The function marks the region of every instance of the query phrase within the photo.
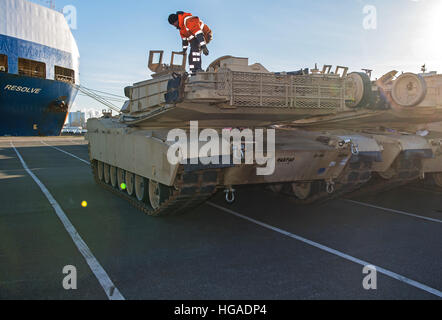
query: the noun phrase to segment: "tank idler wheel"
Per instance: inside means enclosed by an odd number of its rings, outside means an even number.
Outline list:
[[[97,167],[98,179],[101,181],[105,180],[104,179],[103,162],[99,161],[97,161]]]
[[[307,182],[308,183],[293,183],[292,185],[292,189],[293,193],[297,198],[301,200],[305,200],[310,196],[312,188],[312,184]]]
[[[119,168],[117,168],[117,180],[118,186],[121,191],[125,190],[125,188],[123,189],[122,187],[124,183],[125,185],[125,171],[123,169]]]
[[[149,180],[149,184],[148,193],[151,207],[155,210],[159,209],[161,207],[162,203],[168,199],[170,195],[169,188],[159,183],[152,180]]]
[[[135,189],[135,195],[138,201],[145,201],[147,197],[147,179],[138,175],[135,175],[135,181],[134,179]]]
[[[438,187],[442,187],[442,173],[434,173],[432,176],[435,183]]]
[[[111,166],[110,169],[110,176],[111,184],[113,188],[116,188],[118,183],[117,178],[117,168],[113,166]]]
[[[106,184],[110,184],[110,165],[109,165],[105,163],[104,163],[103,167],[104,175],[104,180]]]
[[[135,178],[133,173],[126,171],[125,176],[125,181],[127,193],[131,196],[134,194],[134,182]]]

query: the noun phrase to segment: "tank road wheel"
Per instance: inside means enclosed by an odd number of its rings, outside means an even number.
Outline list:
[[[140,201],[144,201],[147,197],[147,179],[136,174],[134,182],[135,184],[135,192],[136,198]]]
[[[125,174],[125,181],[127,193],[131,196],[134,194],[134,178],[135,178],[133,173],[126,171]]]
[[[310,183],[293,183],[292,185],[292,189],[293,193],[298,199],[303,200],[307,199],[310,196],[312,188],[312,184]]]
[[[101,182],[102,181],[104,180],[103,167],[103,162],[99,161],[97,161],[97,164],[98,178]]]
[[[150,203],[152,208],[155,210],[159,209],[162,203],[168,199],[170,195],[169,190],[167,187],[157,182],[150,180],[149,181],[149,186],[148,191]]]
[[[120,190],[124,190],[123,189],[122,187],[124,183],[125,185],[125,171],[123,169],[119,168],[117,168],[117,180],[118,186]]]
[[[110,179],[112,187],[116,188],[118,183],[117,178],[117,168],[113,166],[111,166],[110,169]]]
[[[433,176],[433,179],[435,183],[438,187],[442,187],[442,173],[435,173],[431,176]]]
[[[109,165],[105,163],[103,166],[104,176],[104,180],[106,184],[110,184],[110,165]]]
[[[425,80],[420,76],[416,74],[410,73],[405,73],[401,75],[394,81],[392,91],[392,97],[394,101],[399,105],[405,107],[413,107],[421,103],[424,99],[427,93],[427,86]]]

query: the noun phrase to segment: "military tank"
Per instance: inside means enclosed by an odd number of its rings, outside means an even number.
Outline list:
[[[260,185],[278,192],[292,195],[304,204],[330,198],[359,189],[370,181],[375,173],[391,181],[408,181],[427,172],[437,175],[441,172],[438,159],[433,158],[441,148],[428,139],[393,131],[379,131],[380,124],[395,124],[395,128],[404,127],[404,120],[417,125],[429,120],[442,119],[442,112],[425,104],[416,111],[410,109],[426,101],[427,89],[423,82],[418,82],[425,94],[414,100],[405,98],[402,81],[396,87],[387,75],[374,84],[366,72],[349,73],[347,67],[339,66],[332,70],[332,66],[288,72],[271,72],[259,63],[249,65],[248,59],[229,56],[222,57],[211,63],[207,70],[189,78],[185,70],[185,55],[173,52],[170,64],[163,64],[163,51],[150,51],[148,68],[153,72],[152,79],[136,83],[124,90],[128,99],[117,117],[106,116],[88,121],[88,140],[92,170],[97,183],[126,200],[146,214],[156,216],[179,213],[205,202],[220,189],[224,191],[228,202],[235,201],[235,188],[242,185]],[[208,141],[213,142],[209,152],[201,153]],[[181,56],[182,62],[174,63]],[[397,101],[406,104],[397,106]]]
[[[357,110],[355,114],[350,117],[345,113],[321,117],[314,117],[293,122],[289,127],[313,130],[321,130],[329,135],[341,134],[345,132],[350,135],[357,146],[355,134],[363,136],[379,146],[380,153],[376,160],[369,164],[370,178],[365,181],[362,189],[360,184],[348,187],[348,179],[342,181],[343,175],[337,181],[339,191],[332,196],[327,195],[323,192],[312,192],[309,196],[310,201],[321,199],[328,199],[347,193],[358,195],[379,192],[411,182],[428,175],[437,186],[441,186],[442,171],[441,144],[442,132],[440,124],[425,124],[433,120],[439,121],[442,110],[442,95],[440,94],[442,86],[442,76],[435,72],[419,74],[404,73],[396,78],[397,71],[390,71],[378,80],[372,82],[371,97],[363,110]],[[353,165],[349,164],[344,173],[349,171]]]

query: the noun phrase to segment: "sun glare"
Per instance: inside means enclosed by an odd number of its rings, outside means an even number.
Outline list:
[[[439,69],[437,70],[442,73],[442,63],[441,59],[442,55],[442,43],[441,39],[442,25],[441,13],[442,15],[442,2],[438,0],[436,1],[431,1],[426,9],[426,12],[422,12],[422,18],[423,24],[422,33],[422,37],[419,42],[421,46],[416,49],[421,50],[421,55],[425,57],[429,68],[433,70]]]

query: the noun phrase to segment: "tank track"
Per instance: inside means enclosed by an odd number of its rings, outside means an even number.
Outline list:
[[[369,195],[374,195],[381,192],[385,192],[408,184],[416,180],[418,177],[414,179],[406,180],[399,179],[385,180],[379,177],[373,177],[371,180],[364,183],[358,183],[338,184],[335,191],[331,195],[325,191],[322,191],[313,195],[307,199],[303,200],[299,199],[294,199],[297,204],[305,205],[318,204],[322,204],[326,202],[340,198],[344,196],[347,198],[352,198]],[[326,186],[323,186],[322,190],[324,190]]]
[[[388,181],[375,174],[373,176],[370,172],[371,164],[366,162],[357,162],[349,165],[344,175],[346,178],[337,183],[334,192],[330,194],[326,190],[325,182],[316,181],[313,195],[304,200],[293,197],[294,201],[298,204],[302,205],[321,204],[345,196],[349,198],[376,194],[381,192],[385,192],[408,184],[419,179],[421,165],[419,159],[407,160],[402,157],[395,162],[394,166],[397,171],[397,175]],[[281,192],[292,197],[293,195],[286,192]]]
[[[299,199],[290,192],[284,192],[284,188],[281,193],[292,198],[295,203],[302,205],[321,204],[336,199],[359,189],[367,183],[372,178],[370,170],[371,170],[371,163],[366,161],[356,161],[349,164],[343,173],[343,178],[339,181],[336,182],[334,193],[328,193],[325,181],[319,181],[313,182],[312,193],[307,199]]]
[[[112,186],[100,180],[98,176],[97,161],[93,160],[91,163],[92,172],[96,183],[114,194],[127,201],[134,207],[147,215],[155,217],[180,214],[185,212],[202,204],[212,197],[216,193],[217,189],[218,177],[221,171],[217,170],[212,170],[187,173],[183,171],[177,175],[177,180],[174,187],[170,187],[171,193],[168,199],[164,201],[158,209],[154,210],[147,202],[139,201],[135,196],[131,196],[126,192]]]
[[[381,192],[385,192],[408,184],[419,179],[420,175],[421,167],[421,161],[418,159],[407,160],[402,157],[400,157],[393,166],[394,166],[397,172],[396,176],[388,180],[384,179],[376,174],[364,187],[363,189],[356,190],[348,195],[350,197],[356,197],[368,195],[374,195]]]

